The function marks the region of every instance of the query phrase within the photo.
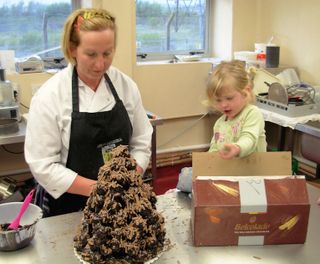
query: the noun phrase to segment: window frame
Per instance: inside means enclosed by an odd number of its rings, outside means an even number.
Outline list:
[[[205,58],[209,57],[210,51],[210,42],[211,44],[210,35],[211,30],[210,22],[212,19],[211,17],[213,13],[211,8],[212,4],[212,0],[205,0],[206,2],[206,20],[205,25],[206,23],[205,38],[204,49],[200,50],[173,51],[159,52],[160,53],[154,52],[149,53],[145,52],[138,52],[137,47],[136,45],[135,47],[136,57],[136,61],[138,62],[165,61],[169,60],[169,62],[175,62],[176,58],[175,59],[175,55],[196,55],[200,57],[201,58]],[[137,43],[137,34],[135,34],[135,43]],[[136,5],[136,0],[135,3]]]
[[[22,60],[31,57],[38,56],[38,55],[42,57],[43,60],[53,61],[58,59],[59,60],[63,59],[61,57],[61,56],[45,56],[41,55],[51,51],[59,49],[61,49],[61,44],[57,45],[59,46],[48,48],[47,50],[41,49],[43,50],[35,51],[34,53],[30,52],[30,54],[23,56],[21,56],[17,57],[17,53],[15,49],[14,48],[15,55],[15,59],[20,60]],[[83,0],[69,0],[69,3],[71,7],[71,12],[79,8],[81,8]],[[25,3],[25,1],[21,0],[21,2]],[[62,55],[63,58],[63,53]],[[63,30],[62,28],[61,30]]]

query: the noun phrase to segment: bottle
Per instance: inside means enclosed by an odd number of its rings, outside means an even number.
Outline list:
[[[5,78],[5,70],[1,68],[0,69],[0,106],[8,106],[12,105],[14,100],[13,97],[13,88],[10,81],[6,81]]]

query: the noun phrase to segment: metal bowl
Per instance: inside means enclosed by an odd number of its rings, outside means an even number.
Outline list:
[[[0,230],[0,251],[11,251],[19,249],[25,247],[30,244],[30,243],[34,237],[36,229],[36,223],[41,219],[43,214],[41,208],[33,204],[29,204],[27,209],[21,219],[20,223],[21,227],[16,230]],[[23,202],[12,202],[8,203],[0,204],[0,225],[9,224],[17,215],[20,209]]]

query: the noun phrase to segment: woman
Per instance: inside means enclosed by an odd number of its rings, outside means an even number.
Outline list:
[[[99,9],[80,9],[73,12],[66,20],[62,40],[62,47],[65,57],[69,62],[69,66],[46,81],[33,97],[30,107],[25,142],[25,158],[35,178],[39,183],[36,199],[36,203],[44,210],[44,216],[51,216],[81,210],[84,206],[93,186],[96,182],[99,167],[103,165],[109,149],[120,144],[129,145],[130,153],[136,160],[138,164],[137,171],[142,174],[149,163],[152,128],[142,104],[141,97],[136,84],[127,76],[111,65],[115,53],[117,28],[114,17],[107,11]]]

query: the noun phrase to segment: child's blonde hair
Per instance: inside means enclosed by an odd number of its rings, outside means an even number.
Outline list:
[[[245,63],[239,60],[233,60],[231,61],[224,61],[217,65],[214,70],[212,74],[209,78],[207,85],[207,95],[208,99],[207,104],[214,106],[214,99],[220,96],[224,88],[231,83],[232,85],[231,87],[243,94],[247,94],[246,89],[249,85],[250,89],[250,92],[248,96],[248,103],[255,103],[255,97],[253,91],[253,84],[252,79],[249,72],[247,72],[245,67]]]

